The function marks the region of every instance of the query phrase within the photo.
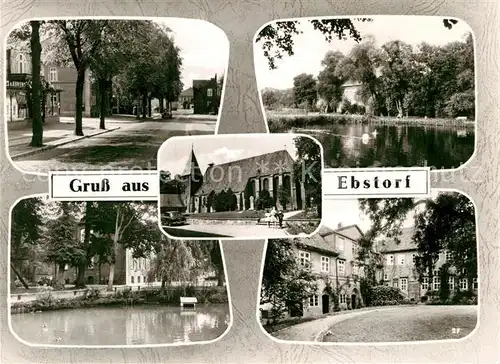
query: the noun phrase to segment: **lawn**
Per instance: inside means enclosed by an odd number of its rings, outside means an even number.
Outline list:
[[[202,219],[256,219],[263,218],[266,214],[262,211],[249,210],[247,211],[243,211],[239,212],[235,211],[222,212],[200,213],[193,214],[188,216],[189,218]]]

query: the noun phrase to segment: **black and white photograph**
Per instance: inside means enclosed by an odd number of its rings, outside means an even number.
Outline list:
[[[469,198],[459,192],[444,190],[433,190],[432,196],[425,199],[398,198],[382,199],[354,199],[325,201],[325,209],[330,212],[324,219],[319,233],[307,238],[269,240],[263,265],[258,318],[262,328],[274,339],[295,342],[333,343],[373,343],[416,342],[465,338],[474,330],[478,322],[478,294],[479,286],[475,206]]]
[[[90,19],[34,20],[22,24],[11,31],[6,41],[6,86],[5,115],[8,152],[15,166],[23,172],[45,175],[49,170],[156,169],[156,154],[162,143],[171,136],[215,134],[229,54],[229,42],[224,32],[216,26],[203,20],[175,18],[155,18],[148,20],[114,18],[98,20]]]
[[[412,16],[406,15],[338,18],[302,18],[274,21],[263,26],[255,36],[254,55],[257,83],[270,133],[293,132],[311,134],[323,144],[325,168],[386,167],[427,167],[438,170],[459,168],[471,158],[475,151],[476,118],[475,63],[474,37],[470,27],[462,20],[431,16]]]
[[[11,332],[24,343],[49,346],[94,346],[177,345],[210,342],[222,337],[230,327],[231,317],[223,254],[219,241],[170,240],[158,229],[157,202],[98,201],[64,202],[49,200],[45,194],[19,200],[12,208],[10,238],[10,276],[9,317]]]
[[[260,238],[311,235],[319,228],[322,214],[322,195],[321,178],[322,168],[321,145],[313,138],[307,135],[285,134],[239,134],[230,135],[172,138],[163,145],[158,154],[159,162],[161,227],[170,237],[199,238],[245,238],[249,237]]]

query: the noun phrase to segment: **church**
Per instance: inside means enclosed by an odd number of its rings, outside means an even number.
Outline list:
[[[286,149],[220,164],[210,164],[203,174],[193,149],[191,151],[185,169],[180,177],[185,189],[177,196],[170,194],[161,196],[161,206],[163,211],[179,211],[192,214],[214,212],[213,208],[209,204],[209,196],[224,191],[232,191],[236,211],[252,210],[256,209],[256,202],[262,192],[266,190],[276,203],[277,209],[297,210],[303,209],[306,199],[305,187],[299,176],[294,175],[294,161]],[[289,194],[287,205],[282,207],[278,194],[280,188]],[[175,206],[170,206],[172,201],[176,202]]]

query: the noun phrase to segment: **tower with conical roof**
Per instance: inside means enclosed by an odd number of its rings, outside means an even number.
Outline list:
[[[187,162],[181,177],[186,187],[184,194],[185,201],[187,210],[187,213],[195,212],[194,195],[203,183],[203,175],[200,167],[194,152],[194,147],[192,144],[192,148]]]

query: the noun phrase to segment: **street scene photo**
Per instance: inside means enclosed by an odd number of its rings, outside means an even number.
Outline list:
[[[461,20],[439,17],[405,16],[387,16],[311,19],[305,18],[267,23],[256,35],[254,49],[256,77],[270,133],[293,132],[311,134],[323,144],[325,168],[388,167],[410,167],[423,166],[441,170],[458,168],[471,158],[475,151],[476,108],[474,40],[471,28]]]
[[[322,211],[322,190],[321,186],[322,160],[320,144],[310,136],[291,134],[240,134],[230,135],[171,138],[159,149],[160,207],[162,229],[172,238],[247,237],[257,238],[297,236],[309,236],[319,227]]]
[[[114,345],[185,344],[212,341],[220,337],[229,329],[231,318],[223,257],[219,241],[169,240],[158,228],[157,202],[114,202],[110,201],[60,202],[49,200],[45,194],[21,199],[12,209],[10,251],[10,312],[9,319],[11,331],[19,339],[30,344],[53,345],[84,345],[91,346]]]
[[[408,198],[374,199],[358,199],[325,201],[325,210],[331,212],[324,218],[319,233],[307,238],[285,239],[272,239],[268,241],[262,276],[258,317],[261,327],[274,338],[287,341],[325,343],[363,343],[402,342],[456,339],[463,338],[473,331],[478,321],[478,271],[475,206],[469,198],[457,192],[433,190],[432,197],[420,200]]]
[[[6,50],[6,94],[4,119],[7,127],[8,152],[15,166],[24,172],[44,174],[51,170],[75,171],[80,170],[155,170],[157,161],[157,152],[162,143],[172,136],[215,134],[229,54],[229,42],[224,32],[215,25],[201,20],[169,18],[158,18],[154,20],[92,20],[88,19],[29,21],[14,29],[7,38]]]

